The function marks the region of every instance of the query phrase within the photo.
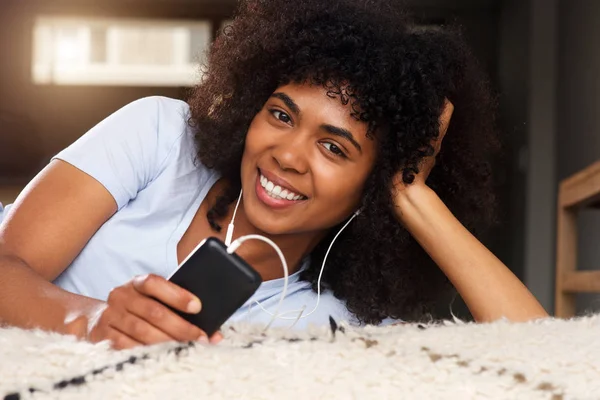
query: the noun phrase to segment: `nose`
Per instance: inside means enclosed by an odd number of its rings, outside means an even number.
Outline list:
[[[286,138],[273,149],[272,156],[282,170],[304,174],[308,172],[309,168],[309,164],[308,160],[309,150],[307,140],[301,137],[301,135],[297,135],[292,139],[289,137]]]

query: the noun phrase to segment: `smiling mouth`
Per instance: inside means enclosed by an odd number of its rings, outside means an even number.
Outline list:
[[[272,198],[277,200],[298,201],[307,200],[307,197],[301,194],[296,193],[288,189],[275,184],[267,179],[266,177],[259,172],[259,178],[260,184],[264,189],[267,195]]]

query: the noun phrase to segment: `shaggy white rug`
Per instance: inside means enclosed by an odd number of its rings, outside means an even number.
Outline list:
[[[259,327],[237,325],[224,331],[226,339],[217,346],[172,343],[120,352],[110,350],[106,343],[94,345],[60,335],[0,328],[0,399],[316,399],[542,399],[555,400],[578,399],[600,399],[600,315],[566,321],[551,319],[523,324],[513,324],[503,321],[491,324],[402,325],[383,328],[356,329],[336,326],[305,332],[271,330],[265,335]]]

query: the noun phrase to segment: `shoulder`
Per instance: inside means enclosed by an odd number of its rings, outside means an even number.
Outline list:
[[[180,136],[189,130],[189,106],[181,100],[158,96],[140,98],[125,105],[115,111],[96,125],[80,138],[79,142],[105,142],[116,144],[132,141],[137,141],[141,144],[151,142],[167,142]]]
[[[153,125],[152,128],[156,135],[156,143],[159,148],[159,152],[165,156],[162,160],[157,160],[160,164],[164,163],[169,159],[178,159],[182,157],[190,160],[194,160],[196,155],[196,143],[194,137],[194,131],[190,124],[190,109],[188,104],[181,100],[159,96],[153,96],[140,99],[130,104],[131,107],[136,108],[143,113],[150,113],[147,120]]]
[[[190,115],[189,105],[181,100],[160,96],[151,96],[138,99],[124,106],[93,128],[90,136],[94,136],[93,131],[104,137],[103,141],[110,140],[116,147],[120,143],[127,149],[138,149],[140,154],[150,156],[147,160],[160,169],[168,159],[178,155],[186,156],[195,153],[194,144],[194,132],[189,123]]]
[[[147,125],[153,126],[157,132],[183,132],[188,126],[190,115],[189,105],[185,102],[181,100],[159,96],[152,96],[136,100],[126,105],[116,112],[113,116],[142,126]]]
[[[194,132],[189,123],[189,107],[184,101],[158,96],[152,96],[136,100],[122,107],[96,125],[68,147],[54,157],[67,162],[96,179],[106,187],[116,200],[120,208],[136,197],[138,193],[162,175],[164,171],[175,169],[186,172],[197,170],[194,164],[196,151],[194,136]]]
[[[187,103],[181,100],[162,96],[148,96],[133,101],[123,107],[123,110],[127,110],[134,113],[157,114],[155,115],[162,114],[168,116],[181,116],[186,117],[189,113],[189,107]]]

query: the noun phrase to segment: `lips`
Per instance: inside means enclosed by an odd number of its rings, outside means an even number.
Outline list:
[[[267,171],[263,171],[259,169],[259,183],[269,196],[278,199],[292,201],[306,200],[307,196],[303,194],[286,181]]]
[[[275,210],[284,210],[304,202],[308,197],[302,194],[284,180],[275,176],[276,175],[258,170],[258,174],[256,178],[255,187],[255,192],[259,201],[270,209]]]

